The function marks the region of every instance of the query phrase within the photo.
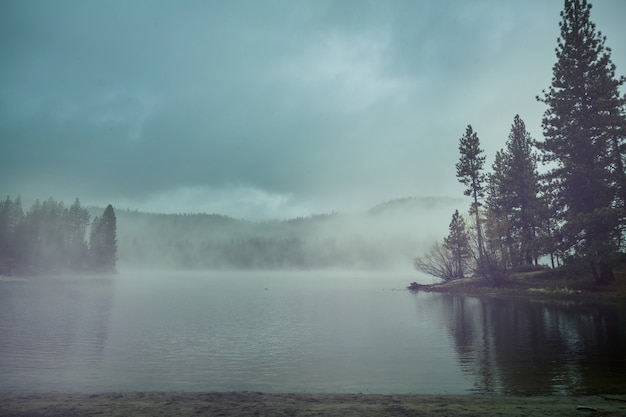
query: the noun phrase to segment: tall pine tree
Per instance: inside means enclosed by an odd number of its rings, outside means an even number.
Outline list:
[[[0,201],[0,274],[11,275],[13,270],[17,265],[20,253],[18,242],[22,242],[19,234],[24,222],[24,213],[22,208],[21,197],[18,195],[14,202],[8,195],[4,201]]]
[[[484,191],[485,174],[482,172],[485,160],[478,136],[473,130],[472,126],[468,125],[465,133],[460,139],[459,147],[460,157],[459,161],[456,165],[457,177],[461,183],[467,187],[463,194],[472,198],[472,203],[470,213],[475,216],[478,246],[479,260],[479,265],[484,252],[483,236],[480,215],[480,208],[481,204],[479,200],[484,197]]]
[[[626,197],[624,189],[624,129],[626,122],[624,112],[625,98],[620,96],[619,88],[624,82],[624,78],[615,78],[615,66],[611,61],[609,48],[605,46],[606,39],[590,20],[591,5],[585,0],[565,0],[564,9],[561,13],[560,34],[556,51],[557,61],[553,68],[553,77],[551,85],[538,100],[548,105],[542,124],[545,140],[539,144],[543,154],[543,159],[551,168],[548,178],[556,186],[557,202],[561,205],[556,210],[564,216],[561,220],[564,243],[570,252],[589,266],[598,283],[606,283],[614,280],[611,261],[618,245],[620,218]]]
[[[489,177],[488,197],[487,202],[491,212],[508,225],[506,232],[510,259],[512,266],[518,266],[524,264],[532,264],[537,257],[538,245],[536,241],[537,230],[539,225],[540,207],[541,201],[538,196],[539,190],[539,177],[537,171],[537,158],[533,150],[532,140],[522,119],[517,114],[514,119],[505,149],[497,153],[493,168],[493,173]]]
[[[105,271],[114,271],[117,258],[117,239],[116,235],[117,229],[116,222],[116,218],[113,207],[109,204],[100,218],[94,218],[92,225],[90,239],[90,249],[92,265],[96,270]]]

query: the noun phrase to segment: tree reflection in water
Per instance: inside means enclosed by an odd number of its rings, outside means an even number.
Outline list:
[[[520,395],[585,394],[609,393],[614,394],[626,392],[626,309],[621,306],[584,305],[572,302],[556,302],[468,297],[453,295],[440,295],[442,313],[457,352],[459,364],[463,372],[473,378],[476,392],[485,392]]]

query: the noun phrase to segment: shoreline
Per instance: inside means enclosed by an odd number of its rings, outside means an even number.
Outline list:
[[[420,284],[413,282],[406,289],[413,292],[429,292],[467,296],[486,297],[507,297],[522,298],[531,300],[536,299],[559,301],[572,301],[586,303],[621,303],[626,302],[626,274],[623,270],[616,274],[616,280],[608,285],[600,286],[592,282],[587,278],[546,278],[534,273],[517,274],[506,279],[494,286],[491,282],[483,278],[473,277],[430,284]]]
[[[322,394],[286,394],[251,392],[129,392],[117,393],[80,394],[76,393],[0,393],[0,416],[93,416],[97,415],[118,416],[152,416],[157,415],[180,416],[205,415],[234,416],[274,416],[278,415],[299,416],[396,416],[400,415],[445,416],[531,416],[594,415],[611,416],[626,415],[626,396],[538,396],[524,397],[472,394],[466,395]]]

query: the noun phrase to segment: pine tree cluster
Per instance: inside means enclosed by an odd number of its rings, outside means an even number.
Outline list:
[[[85,242],[90,218],[89,210],[81,206],[78,199],[69,207],[51,197],[41,203],[38,199],[25,214],[20,196],[14,200],[8,197],[0,203],[0,275],[31,274],[70,271],[99,271],[110,272],[115,270],[116,251],[117,251],[115,214],[111,205],[106,208],[101,218],[96,217],[91,224],[90,243]]]
[[[591,5],[585,0],[565,0],[556,52],[557,61],[554,66],[551,87],[536,99],[548,106],[542,121],[544,141],[536,141],[531,138],[521,118],[516,114],[505,148],[496,154],[491,173],[483,174],[485,157],[477,134],[469,124],[459,143],[460,159],[456,166],[458,180],[467,187],[464,194],[473,198],[469,212],[473,219],[472,232],[468,235],[455,212],[444,246],[435,245],[429,254],[416,259],[415,266],[431,274],[434,263],[458,266],[439,278],[450,279],[465,276],[464,268],[498,283],[512,271],[538,264],[540,259],[548,259],[551,267],[565,264],[584,266],[600,285],[614,281],[613,268],[618,255],[624,250],[626,209],[626,173],[624,168],[626,145],[626,96],[621,95],[619,90],[626,80],[623,76],[617,79],[605,38],[590,19]],[[458,236],[468,236],[462,244],[471,248],[471,263],[459,250]],[[539,161],[544,162],[544,169],[540,176],[538,166]]]

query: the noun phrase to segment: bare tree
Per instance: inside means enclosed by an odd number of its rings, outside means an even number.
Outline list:
[[[414,260],[414,267],[418,270],[441,279],[445,281],[449,281],[458,278],[458,263],[453,251],[452,251],[441,244],[437,242],[432,246],[430,251],[421,257],[416,257]]]

